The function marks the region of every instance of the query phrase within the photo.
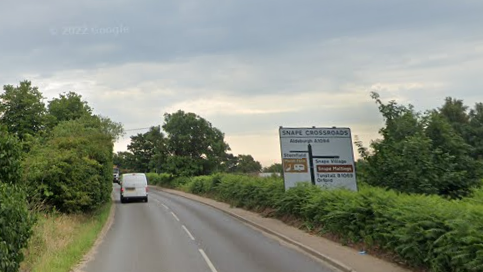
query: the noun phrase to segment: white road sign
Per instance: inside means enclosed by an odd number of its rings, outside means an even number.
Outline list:
[[[281,148],[285,188],[287,189],[293,187],[299,182],[311,182],[312,184],[330,188],[343,187],[352,190],[357,191],[356,177],[352,144],[351,132],[349,128],[286,128],[280,127],[279,131]]]

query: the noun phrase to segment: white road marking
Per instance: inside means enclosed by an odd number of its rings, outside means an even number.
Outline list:
[[[176,213],[175,215],[172,211],[171,213],[176,220],[179,221],[180,221],[178,217],[176,215]]]
[[[169,210],[169,207],[164,204],[161,203],[161,204],[165,209]]]
[[[194,236],[193,236],[187,228],[183,225],[182,226],[182,227],[191,239],[191,240],[195,240]]]
[[[199,251],[208,265],[212,272],[218,272],[211,261],[210,260],[206,254],[203,249],[199,249]]]

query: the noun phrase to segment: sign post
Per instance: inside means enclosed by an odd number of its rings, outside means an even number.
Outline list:
[[[330,188],[346,188],[352,190],[357,191],[357,187],[353,153],[351,133],[349,128],[286,128],[280,127],[279,131],[282,157],[285,189],[293,187],[299,182],[310,182],[315,185]]]

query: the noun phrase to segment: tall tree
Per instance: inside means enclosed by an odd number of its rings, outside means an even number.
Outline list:
[[[473,147],[472,154],[473,158],[481,160],[483,159],[483,103],[476,103],[474,108],[470,110],[469,117],[470,115],[470,126],[469,131],[467,137],[467,142]]]
[[[236,167],[236,172],[245,173],[256,173],[261,172],[262,167],[260,163],[261,162],[256,161],[251,155],[244,155],[240,154],[239,156],[238,154],[238,163]]]
[[[192,175],[209,174],[221,170],[221,166],[223,162],[227,157],[226,151],[230,150],[229,146],[224,140],[224,134],[218,129],[212,126],[212,124],[203,118],[193,113],[188,113],[180,110],[171,114],[166,113],[163,129],[167,134],[167,140],[166,145],[170,158],[168,158],[168,166],[170,171],[175,174]]]
[[[132,166],[136,171],[145,172],[155,171],[156,172],[161,172],[166,159],[165,139],[164,135],[161,131],[160,126],[154,126],[149,129],[149,131],[143,134],[140,133],[136,135],[131,137],[131,142],[128,146],[128,150],[133,154],[134,161]]]
[[[378,94],[373,93],[372,96],[376,101],[385,121],[385,126],[380,131],[383,138],[371,143],[372,151],[371,153],[358,142],[360,155],[364,160],[364,179],[368,184],[395,189],[399,191],[411,193],[437,194],[453,198],[457,198],[467,195],[471,189],[480,185],[480,180],[482,176],[480,163],[470,157],[471,146],[467,144],[458,130],[465,131],[464,127],[455,124],[464,124],[468,120],[461,110],[465,107],[458,100],[446,99],[447,107],[443,106],[443,110],[435,111],[429,111],[422,115],[414,111],[412,107],[399,105],[394,101],[384,104],[379,98]]]
[[[45,113],[46,111],[44,103],[42,101],[43,98],[41,93],[37,87],[33,87],[30,81],[21,81],[19,86],[14,87],[13,85],[4,85],[4,93],[0,95],[0,123],[5,125],[10,133],[17,135],[22,141],[29,135],[35,135],[45,127]]]
[[[88,116],[92,115],[92,111],[91,107],[89,107],[87,102],[82,100],[82,96],[74,92],[59,94],[59,98],[55,98],[49,102],[47,112],[51,118],[51,123],[50,121],[52,127],[56,125],[61,121],[74,120],[79,118],[83,116]]]
[[[113,156],[113,164],[117,166],[118,166],[121,171],[130,172],[136,172],[135,167],[136,167],[134,155],[130,152],[126,151],[119,151],[121,152],[114,153]]]
[[[11,135],[8,132],[5,126],[0,125],[0,183],[7,183],[14,184],[20,181],[21,173],[21,146],[17,138]]]

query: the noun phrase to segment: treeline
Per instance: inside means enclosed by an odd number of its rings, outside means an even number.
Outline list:
[[[224,133],[217,128],[212,126],[210,122],[196,114],[179,110],[174,113],[165,113],[163,126],[153,126],[146,132],[131,136],[131,141],[128,147],[128,151],[120,152],[114,155],[114,164],[121,168],[122,172],[150,172],[170,174],[174,176],[188,176],[207,175],[220,172],[243,173],[256,173],[262,170],[262,165],[250,155],[231,155],[229,145],[224,138]]]
[[[364,147],[360,141],[356,142],[362,159],[357,163],[360,180],[370,185],[393,189],[404,193],[435,194],[450,198],[459,198],[469,195],[473,189],[481,186],[483,174],[483,103],[477,103],[471,109],[460,100],[448,97],[440,108],[429,110],[423,113],[415,111],[412,105],[405,106],[397,104],[394,100],[384,104],[377,93],[373,93],[372,97],[377,104],[385,122],[385,126],[380,131],[382,139],[373,141],[368,148]]]
[[[53,210],[67,213],[88,212],[95,210],[109,200],[112,187],[112,165],[113,143],[122,132],[122,126],[105,117],[93,114],[92,109],[81,96],[73,92],[64,93],[45,104],[41,92],[28,81],[22,81],[18,86],[8,85],[3,86],[4,91],[0,96],[0,267],[0,271],[17,271],[23,258],[22,250],[26,245],[39,211],[47,212]]]

